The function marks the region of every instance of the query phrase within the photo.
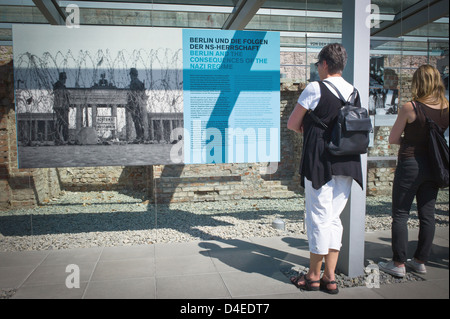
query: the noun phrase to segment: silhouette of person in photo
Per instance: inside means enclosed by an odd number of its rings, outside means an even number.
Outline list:
[[[384,69],[384,79],[383,84],[384,92],[384,107],[386,110],[386,114],[397,114],[398,110],[398,100],[399,94],[398,85],[399,81],[397,73],[391,69]]]
[[[146,116],[146,112],[144,112],[146,98],[145,89],[144,83],[138,79],[138,72],[136,68],[131,68],[129,73],[131,78],[130,85],[130,90],[128,94],[127,108],[134,124],[136,136],[135,142],[139,143],[144,141],[144,121],[143,116]]]
[[[105,73],[101,73],[101,79],[99,81],[99,86],[102,87],[107,87],[108,85],[108,81],[106,79],[106,75]]]
[[[60,72],[58,81],[54,83],[53,87],[54,93],[54,103],[53,108],[56,116],[55,125],[55,130],[56,134],[55,139],[55,145],[63,145],[68,143],[69,137],[69,96],[65,85],[67,78],[66,72]]]

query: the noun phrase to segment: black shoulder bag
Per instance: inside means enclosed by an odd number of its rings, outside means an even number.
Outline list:
[[[426,119],[427,132],[428,138],[428,152],[429,164],[431,168],[434,180],[440,188],[444,188],[449,186],[449,146],[448,146],[444,136],[444,131],[431,119],[427,116],[420,105],[417,108],[419,108]],[[417,115],[418,113],[416,108],[416,105],[413,100],[412,103]]]

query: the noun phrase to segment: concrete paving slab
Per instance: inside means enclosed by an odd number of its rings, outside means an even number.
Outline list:
[[[140,278],[155,277],[155,267],[153,258],[142,258],[140,259],[114,260],[108,261],[99,261],[97,264],[91,279],[93,281],[100,281],[115,280],[135,278]]]
[[[333,295],[321,291],[313,292],[304,292],[304,299],[385,299],[381,295],[376,292],[376,288],[368,288],[364,286],[347,288],[340,289],[340,293]]]
[[[215,266],[219,272],[235,271],[248,272],[256,272],[269,269],[274,271],[279,269],[278,264],[280,263],[271,256],[260,252],[241,250],[233,248],[226,248],[220,251],[210,251],[209,253]]]
[[[229,292],[225,286],[221,276],[217,273],[212,274],[204,274],[185,276],[156,277],[156,299],[218,299],[231,298]]]
[[[409,282],[397,284],[385,285],[380,286],[380,288],[373,290],[384,299],[449,299],[448,286],[448,280],[446,280],[447,284],[447,289],[443,288],[441,284],[439,284],[435,281],[431,281]]]
[[[239,297],[243,298],[253,296],[269,296],[283,294],[294,294],[299,292],[298,288],[289,282],[288,278],[278,270],[265,269],[259,271],[247,272],[239,271],[221,272],[221,275],[227,288],[233,298]]]
[[[27,278],[32,274],[35,269],[35,266],[12,266],[8,267],[0,267],[0,289],[10,289],[14,288],[21,287]]]
[[[93,281],[89,282],[83,297],[85,299],[156,299],[156,282],[154,277],[149,277],[147,278],[136,278],[102,281]]]
[[[260,249],[274,249],[284,251],[298,250],[300,248],[304,248],[308,247],[308,244],[306,236],[302,236],[294,237],[288,236],[290,237],[267,237],[263,238],[259,237],[254,237],[250,239],[255,244],[259,245]]]
[[[155,247],[152,245],[139,245],[137,246],[131,246],[109,247],[104,247],[102,251],[100,256],[99,261],[126,260],[130,259],[149,258],[155,258]]]
[[[27,287],[25,286],[52,285],[65,284],[66,280],[70,275],[74,273],[73,269],[67,266],[74,264],[58,264],[56,265],[41,265],[36,268],[25,281],[22,286]],[[88,282],[90,279],[96,263],[90,263],[84,262],[76,265],[79,270],[79,282]]]
[[[159,276],[183,275],[202,274],[214,273],[216,270],[214,263],[208,255],[205,256],[201,255],[190,255],[188,256],[160,257],[156,259],[156,274],[159,278]]]
[[[31,267],[39,265],[49,254],[49,251],[23,251],[19,252],[0,252],[0,267],[24,266]]]
[[[193,242],[181,243],[159,243],[154,245],[155,253],[156,258],[167,257],[175,257],[180,256],[199,255],[203,251],[208,250],[200,245],[204,242],[200,241],[191,241]]]
[[[46,259],[42,262],[41,266],[56,265],[64,265],[86,263],[96,263],[99,259],[103,248],[99,247],[100,248],[81,248],[66,250],[56,250],[50,251]]]
[[[12,297],[11,299],[81,299],[87,284],[87,282],[82,282],[84,283],[80,283],[80,288],[76,288],[68,289],[65,284],[42,285],[28,286],[21,287]]]

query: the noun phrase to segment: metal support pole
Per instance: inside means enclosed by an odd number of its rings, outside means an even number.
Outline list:
[[[361,102],[363,107],[368,107],[369,85],[370,36],[370,25],[366,25],[370,11],[365,9],[370,8],[371,0],[343,0],[342,17],[342,43],[346,49],[348,54],[348,61],[343,76],[348,82],[353,84],[358,90],[361,96]],[[338,270],[350,277],[356,277],[364,274],[364,247],[365,225],[366,197],[367,161],[367,154],[361,156],[364,189],[362,190],[358,184],[353,181],[350,197],[341,217],[344,230],[341,249],[337,267]]]

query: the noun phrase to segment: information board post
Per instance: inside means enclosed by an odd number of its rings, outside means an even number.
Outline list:
[[[368,107],[369,83],[370,37],[370,16],[371,0],[344,0],[342,11],[342,43],[346,49],[348,54],[348,62],[344,72],[343,77],[357,88],[361,96],[361,103],[363,107]],[[358,184],[353,183],[349,200],[341,216],[342,223],[344,228],[341,251],[337,266],[338,270],[350,277],[356,277],[364,274],[364,247],[365,225],[367,165],[367,154],[361,155],[364,189],[362,190]]]

